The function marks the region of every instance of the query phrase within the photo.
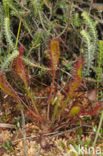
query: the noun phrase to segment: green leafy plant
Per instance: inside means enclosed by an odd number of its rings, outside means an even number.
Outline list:
[[[103,59],[103,41],[101,40],[99,40],[99,43],[98,54],[99,52],[98,57],[98,66],[96,70],[97,78],[97,87],[98,85],[98,84],[102,82],[102,77],[103,71],[102,67]]]
[[[74,13],[72,18],[74,19],[72,19],[73,21],[74,26],[79,27],[81,26],[82,22],[82,20],[80,18],[78,13]]]
[[[4,17],[3,12],[3,8],[0,2],[0,41],[2,41],[3,35],[3,23]]]
[[[8,69],[10,64],[11,64],[11,61],[12,63],[14,59],[19,55],[19,51],[18,50],[14,50],[11,54],[9,54],[5,57],[3,59],[0,66],[1,67],[1,71],[4,72],[6,72],[4,71]]]
[[[3,142],[2,147],[5,148],[5,149],[10,151],[13,150],[12,143],[10,140],[5,141],[7,142]]]
[[[94,22],[85,11],[84,13],[83,11],[82,16],[84,20],[84,24],[85,23],[87,27],[86,29],[88,30],[84,30],[84,28],[81,32],[81,34],[84,40],[84,47],[85,47],[84,51],[85,65],[85,69],[84,74],[85,76],[89,76],[91,72],[91,70],[94,70],[94,62],[98,47],[98,39],[97,30],[96,28],[97,22]]]
[[[14,49],[14,45],[12,39],[11,39],[10,26],[10,22],[8,17],[5,17],[4,22],[4,26],[6,39],[8,44],[10,45],[12,49]]]
[[[3,5],[4,13],[6,17],[9,15],[9,5],[13,2],[10,0],[3,0]]]

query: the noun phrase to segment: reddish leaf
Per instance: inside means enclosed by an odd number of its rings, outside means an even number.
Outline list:
[[[73,117],[77,115],[80,116],[90,116],[91,115],[92,116],[96,114],[99,110],[103,108],[102,103],[100,102],[98,102],[96,106],[94,108],[87,110],[86,110],[80,105],[76,105],[71,107],[69,114],[69,117]]]
[[[73,79],[69,84],[69,86],[67,96],[68,98],[72,98],[72,96],[73,96],[75,91],[81,86],[82,80],[82,65],[83,67],[82,57],[80,56],[76,64],[75,65],[75,71],[73,75]]]
[[[98,109],[99,111],[101,107],[102,109],[102,106],[100,102],[98,103],[97,103],[96,107],[93,108],[89,110],[85,111],[81,110],[81,111],[80,115],[85,116],[91,115],[91,116],[96,114],[98,111]]]
[[[42,116],[35,114],[33,110],[32,112],[32,110],[28,108],[29,112],[28,110],[27,115],[33,119],[35,118],[35,119],[39,121],[43,121],[44,120]]]
[[[75,64],[75,68],[74,77],[79,78],[81,79],[82,77],[82,70],[83,62],[81,54],[80,57],[78,59],[77,63]]]
[[[60,111],[60,115],[62,113],[67,104],[69,99],[73,97],[75,95],[75,91],[79,88],[80,88],[82,81],[82,68],[83,64],[81,54],[76,64],[75,65],[75,71],[73,75],[73,79],[69,84],[67,95],[67,97],[65,101],[61,110]]]
[[[15,98],[15,99],[19,99],[19,98],[15,91],[5,79],[3,75],[2,74],[1,72],[0,74],[0,86],[1,90],[5,92],[7,94]]]
[[[22,58],[24,50],[23,44],[21,47],[20,45],[19,52],[19,56],[16,58],[15,63],[15,68],[16,74],[21,78],[19,79],[23,79],[22,80],[27,88],[28,88],[28,76],[26,74],[26,70],[22,61]]]

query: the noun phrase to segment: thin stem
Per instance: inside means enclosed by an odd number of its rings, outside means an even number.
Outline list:
[[[9,44],[8,51],[8,56],[10,53],[11,48]],[[8,6],[8,17],[10,21],[10,19],[9,8]]]
[[[53,104],[55,104],[54,111],[52,115],[52,122],[50,126],[51,127],[52,127],[58,115],[58,111],[59,101],[59,97],[57,95],[55,103]]]
[[[10,53],[11,48],[9,44],[8,51],[8,56]]]
[[[71,21],[71,16],[72,8],[72,4],[73,0],[70,0],[70,6],[69,10],[68,19],[66,30],[65,39],[64,40],[66,44],[67,35],[68,33],[68,29]]]
[[[70,97],[68,96],[66,99],[62,108],[60,111],[59,115],[61,115],[61,114],[66,106]]]
[[[39,114],[38,110],[34,101],[32,97],[30,96],[32,103],[37,114]]]
[[[16,41],[15,48],[17,48],[18,41],[20,32],[21,26],[21,20],[20,18],[19,24],[17,36]]]
[[[23,110],[21,106],[21,105],[20,103],[20,108],[22,119],[22,124],[23,130],[23,134],[24,146],[24,156],[26,156],[27,151],[26,144],[26,136],[25,123],[25,118]]]
[[[99,135],[100,130],[102,125],[103,119],[103,112],[102,110],[100,119],[99,123],[98,130],[97,130],[95,138],[93,144],[93,148],[95,146]]]
[[[48,99],[48,103],[47,114],[47,119],[49,120],[50,109],[50,105],[52,96],[53,90],[55,79],[55,77],[56,71],[53,71],[52,81],[51,85],[51,89],[50,94]]]
[[[30,98],[34,108],[37,114],[39,114],[38,110],[33,98],[31,93],[28,87],[26,85],[26,90],[28,94],[28,95]]]

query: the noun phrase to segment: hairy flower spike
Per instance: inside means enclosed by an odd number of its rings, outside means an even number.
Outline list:
[[[25,87],[28,87],[28,78],[26,74],[26,71],[24,65],[22,61],[22,58],[24,50],[24,46],[22,44],[19,49],[19,55],[16,59],[15,62],[16,62],[15,69],[17,75],[21,78],[25,85]]]
[[[1,72],[3,72],[7,69],[8,69],[11,62],[19,55],[19,51],[18,50],[14,50],[11,54],[9,54],[5,57],[4,58],[0,66],[1,66]]]
[[[58,60],[59,62],[60,52],[59,41],[57,39],[53,39],[52,41],[51,39],[50,46],[50,54],[52,65],[53,70],[56,70],[57,68]]]

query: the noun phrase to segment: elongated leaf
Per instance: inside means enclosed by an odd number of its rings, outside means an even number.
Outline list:
[[[7,94],[15,98],[15,99],[19,99],[19,98],[15,91],[9,84],[5,79],[3,75],[2,74],[1,72],[0,74],[0,89],[6,93]]]
[[[102,103],[100,102],[98,102],[96,106],[93,108],[89,110],[83,111],[81,109],[81,111],[80,115],[83,116],[89,116],[87,115],[91,116],[90,115],[92,116],[96,114],[100,109],[103,109]]]
[[[60,111],[60,115],[62,113],[67,104],[69,99],[73,98],[74,94],[75,96],[75,91],[79,88],[80,88],[82,81],[82,68],[83,64],[82,59],[82,57],[81,54],[76,64],[75,65],[75,71],[73,75],[73,79],[69,84],[68,88],[67,97],[65,101],[61,110]]]
[[[23,51],[24,53],[24,47],[22,46],[20,46],[19,51],[19,55],[16,59],[15,62],[15,69],[16,73],[24,83],[27,88],[28,86],[28,77],[26,73],[26,70],[22,61]]]
[[[75,71],[73,75],[73,80],[69,83],[69,87],[67,95],[69,99],[70,98],[75,94],[73,93],[81,86],[82,80],[82,65],[83,67],[82,57],[80,56],[76,64],[75,65]]]

